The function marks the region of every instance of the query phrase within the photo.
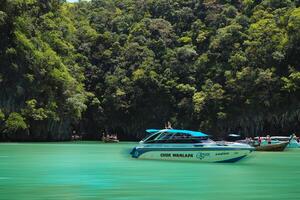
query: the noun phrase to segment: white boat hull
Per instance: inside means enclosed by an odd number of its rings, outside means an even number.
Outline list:
[[[136,147],[132,152],[132,157],[140,159],[149,159],[162,160],[185,161],[210,162],[235,162],[241,159],[250,154],[253,150],[252,148],[226,147],[206,147],[184,148],[154,148],[140,147]]]

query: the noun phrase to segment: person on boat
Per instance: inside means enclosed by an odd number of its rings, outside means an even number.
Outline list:
[[[299,143],[300,139],[299,141],[299,137],[297,137],[295,133],[290,136],[290,140],[294,139],[295,140]]]
[[[248,145],[250,142],[250,138],[246,137],[245,140]]]
[[[172,129],[172,126],[170,121],[168,121],[167,124],[167,129]]]
[[[297,140],[297,137],[295,133],[294,133],[292,137],[293,137],[293,139]]]
[[[297,137],[295,133],[294,136],[295,134],[295,141],[296,139],[299,144],[300,141],[300,137]]]
[[[247,144],[253,145],[254,143],[254,139],[251,137],[249,137],[249,143]]]
[[[258,146],[260,146],[262,141],[262,139],[259,135],[258,140]]]
[[[170,121],[167,121],[167,123],[165,123],[165,129],[173,129]]]
[[[267,134],[266,139],[269,145],[270,143],[271,145],[271,138],[269,134],[268,136]]]

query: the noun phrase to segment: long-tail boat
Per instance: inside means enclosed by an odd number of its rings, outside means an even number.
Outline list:
[[[287,146],[290,143],[288,142],[280,142],[282,143],[272,144],[268,144],[254,145],[256,151],[284,151]]]

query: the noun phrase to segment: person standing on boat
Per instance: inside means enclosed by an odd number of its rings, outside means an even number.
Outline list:
[[[169,120],[166,124],[165,122],[165,129],[172,129],[172,126]]]
[[[167,122],[167,127],[168,129],[172,129],[172,126],[170,121]]]
[[[298,141],[298,139],[295,133],[292,135],[292,138]]]
[[[260,146],[262,141],[262,139],[259,135],[258,140],[258,146]]]
[[[269,145],[270,143],[271,145],[271,139],[270,135],[267,135],[266,139]]]
[[[250,145],[254,145],[254,139],[251,137],[249,137],[249,143]]]
[[[245,140],[248,145],[250,142],[250,138],[246,137],[246,138]]]
[[[117,134],[114,134],[113,137],[113,139],[117,140]]]
[[[294,135],[295,139],[299,144],[300,140],[300,137],[297,137],[295,133]]]
[[[298,138],[294,132],[290,137],[290,141],[294,139],[296,141],[299,143],[300,142],[299,137]]]

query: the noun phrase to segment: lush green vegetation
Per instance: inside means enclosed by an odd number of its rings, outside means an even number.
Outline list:
[[[94,137],[104,130],[115,133],[124,138],[142,136],[144,128],[155,127],[162,127],[166,121],[170,120],[175,128],[197,129],[218,136],[231,132],[239,132],[245,135],[270,134],[287,134],[300,130],[300,1],[296,0],[172,0],[95,0],[73,4],[57,0],[1,0],[0,5],[0,128],[2,139],[43,140],[68,140],[74,130],[89,137]]]

